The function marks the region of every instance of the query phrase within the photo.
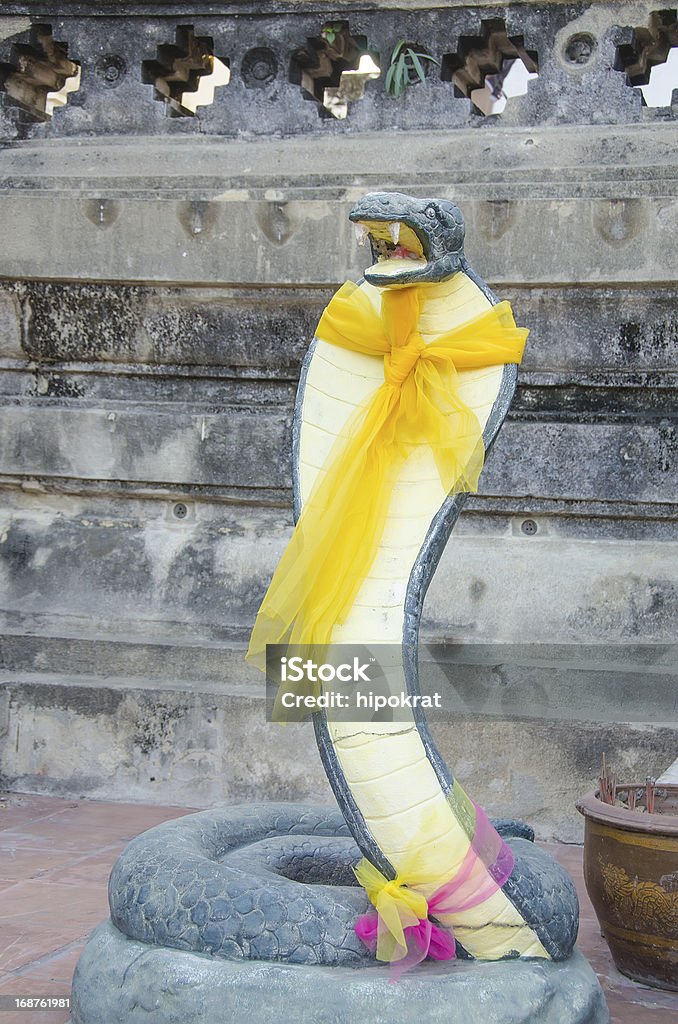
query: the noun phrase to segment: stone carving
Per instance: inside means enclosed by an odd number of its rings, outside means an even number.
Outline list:
[[[421,800],[440,807],[439,820],[463,806],[457,786],[434,744],[422,714],[415,709],[411,723],[394,732],[371,723],[361,727],[363,759],[371,744],[378,747],[376,762],[401,776],[388,807],[385,801],[389,773],[366,770],[355,785],[361,756],[348,760],[342,732],[320,712],[313,718],[321,756],[342,813],[312,806],[263,804],[204,812],[164,824],[134,840],[116,863],[110,881],[111,924],[97,930],[82,958],[74,981],[73,1024],[155,1021],[234,1021],[252,1017],[263,1024],[280,1020],[280,999],[285,998],[285,1019],[315,1022],[361,1018],[370,1024],[419,1018],[424,1004],[430,1021],[539,1021],[543,1024],[605,1024],[609,1019],[598,984],[587,965],[573,952],[578,920],[577,897],[568,876],[545,851],[534,845],[529,827],[516,822],[494,823],[514,856],[512,873],[478,910],[460,914],[454,925],[458,963],[425,964],[401,980],[402,996],[392,998],[388,970],[378,966],[353,929],[357,918],[370,906],[352,871],[361,853],[388,878],[395,878],[398,860],[392,820],[397,819],[404,835],[423,841],[429,837],[416,824]],[[446,311],[456,310],[458,323],[499,301],[468,265],[463,254],[463,217],[453,203],[382,193],[366,196],[351,212],[361,238],[370,238],[375,264],[365,272],[366,288],[423,281]],[[410,692],[417,692],[417,633],[425,592],[466,495],[447,496],[421,483],[417,493],[416,546],[398,545],[397,580],[403,574],[402,601],[385,625],[383,638],[403,645],[404,675]],[[513,363],[460,381],[482,425],[485,449],[489,449],[508,411],[517,378]],[[308,454],[317,455],[304,397],[318,384],[325,341],[314,340],[302,373],[297,402],[294,447],[295,508],[298,515],[312,482]],[[365,624],[357,613],[341,625],[341,642],[349,642]],[[451,826],[436,845],[457,854],[460,838]],[[351,377],[339,363],[330,370],[339,387]],[[513,961],[501,964],[473,962],[473,958]]]

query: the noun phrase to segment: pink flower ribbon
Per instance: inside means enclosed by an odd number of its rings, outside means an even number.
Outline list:
[[[444,919],[479,905],[487,900],[501,887],[511,874],[514,864],[513,854],[491,825],[483,809],[476,805],[476,827],[471,845],[455,876],[434,892],[427,902],[427,916],[419,919],[418,923],[403,928],[407,950],[400,959],[391,961],[391,981],[397,981],[405,971],[410,970],[428,957],[437,960],[448,960],[456,958],[456,945],[451,921]],[[380,914],[373,911],[361,916],[356,923],[355,932],[364,944],[374,952],[386,926]],[[432,915],[437,921],[430,921]]]

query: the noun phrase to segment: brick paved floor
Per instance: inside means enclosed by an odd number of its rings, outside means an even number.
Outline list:
[[[119,852],[137,834],[161,822],[189,812],[181,808],[66,800],[46,797],[12,794],[0,797],[0,995],[68,995],[72,973],[90,930],[108,915],[106,890],[109,872]],[[601,979],[614,1024],[678,1024],[678,995],[634,984],[614,969],[583,886],[580,847],[551,844],[549,848],[571,873],[579,891],[582,908],[579,944]],[[0,1024],[63,1024],[69,1018],[66,1011],[0,1012]]]

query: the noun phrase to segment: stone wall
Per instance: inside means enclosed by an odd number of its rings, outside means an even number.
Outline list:
[[[622,775],[644,779],[676,758],[675,626],[678,604],[676,385],[676,106],[647,108],[619,66],[674,31],[670,16],[659,25],[652,4],[298,4],[176,4],[98,5],[5,3],[0,21],[0,216],[0,355],[1,615],[0,768],[6,785],[31,791],[203,804],[225,799],[329,797],[308,728],[265,725],[260,681],[243,665],[242,650],[259,601],[291,528],[290,463],[291,410],[299,365],[320,311],[339,282],[362,272],[364,251],[355,247],[346,214],[355,198],[375,187],[450,197],[465,211],[469,259],[532,331],[513,410],[441,564],[427,601],[423,635],[450,645],[449,679],[467,706],[458,719],[434,725],[444,753],[470,791],[497,812],[523,814],[545,835],[578,836],[574,798],[593,783],[603,750]],[[484,117],[449,79],[450,59],[498,22],[537,59],[539,75],[498,115]],[[345,21],[383,68],[339,121],[301,89],[295,54],[336,21]],[[186,25],[231,67],[231,80],[195,116],[179,115],[158,96],[146,69]],[[39,111],[37,32],[44,25],[81,69],[80,87],[46,120]],[[382,86],[389,55],[400,37],[417,43],[443,64],[395,101]]]

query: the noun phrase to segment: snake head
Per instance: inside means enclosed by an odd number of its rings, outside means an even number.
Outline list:
[[[357,241],[361,244],[368,240],[372,249],[373,264],[364,273],[365,280],[379,287],[399,286],[445,280],[458,271],[463,257],[464,223],[463,215],[457,206],[449,200],[413,197],[397,192],[373,192],[366,195],[357,202],[349,214],[349,219],[355,224]]]

